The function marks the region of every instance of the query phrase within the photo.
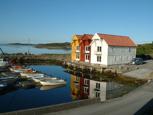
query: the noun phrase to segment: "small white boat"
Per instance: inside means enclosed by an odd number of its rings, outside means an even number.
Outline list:
[[[8,66],[8,62],[6,60],[5,62],[3,58],[0,58],[0,67],[3,67]]]
[[[35,73],[23,72],[21,73],[20,74],[20,75],[28,78],[40,78],[44,77],[44,74],[38,73],[33,72]]]
[[[50,77],[46,76],[42,78],[38,78],[34,77],[32,78],[35,82],[39,82],[44,79],[57,80],[57,78],[55,77]]]
[[[66,82],[64,80],[50,77],[45,77],[43,78],[34,78],[32,79],[36,82],[38,82],[42,85],[45,86],[49,86],[62,85],[66,84]]]

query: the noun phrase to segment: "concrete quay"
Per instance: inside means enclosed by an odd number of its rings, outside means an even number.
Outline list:
[[[153,114],[153,109],[152,111],[153,105],[153,81],[149,82],[144,85],[121,97],[114,99],[106,101],[102,103],[98,103],[81,107],[71,109],[57,112],[50,113],[44,114],[47,115],[145,115],[143,114],[148,115]]]

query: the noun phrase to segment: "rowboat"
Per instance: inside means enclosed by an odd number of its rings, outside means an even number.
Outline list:
[[[21,66],[13,66],[9,68],[10,70],[11,71],[17,73],[19,73],[27,71],[31,71],[31,69],[29,68],[25,68]]]

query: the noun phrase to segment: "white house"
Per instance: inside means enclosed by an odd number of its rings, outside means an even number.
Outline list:
[[[120,36],[116,35],[102,34],[97,33],[93,36],[92,41],[90,45],[91,47],[91,58],[90,62],[93,64],[99,64],[107,66],[109,65],[120,64],[124,64],[129,63],[132,59],[136,57],[136,44],[127,36]]]
[[[100,98],[101,101],[105,101],[106,99],[106,97],[107,93],[106,95],[107,87],[107,82],[103,82],[92,80],[90,80],[90,84],[89,97],[89,98],[93,99],[91,98]]]

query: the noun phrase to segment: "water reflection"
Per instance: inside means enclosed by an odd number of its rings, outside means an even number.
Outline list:
[[[121,95],[122,89],[124,89],[123,85],[121,84],[119,84],[114,82],[98,81],[86,78],[83,76],[79,77],[75,75],[71,75],[71,92],[72,92],[71,94],[73,99],[76,100],[80,99],[84,99],[91,98],[89,99],[96,98],[100,98],[101,101],[104,101],[111,98],[116,97],[119,95]],[[119,91],[121,92],[118,92]]]
[[[39,87],[41,91],[42,90],[48,90],[58,88],[65,86],[66,85],[55,85],[53,86],[43,86]]]

